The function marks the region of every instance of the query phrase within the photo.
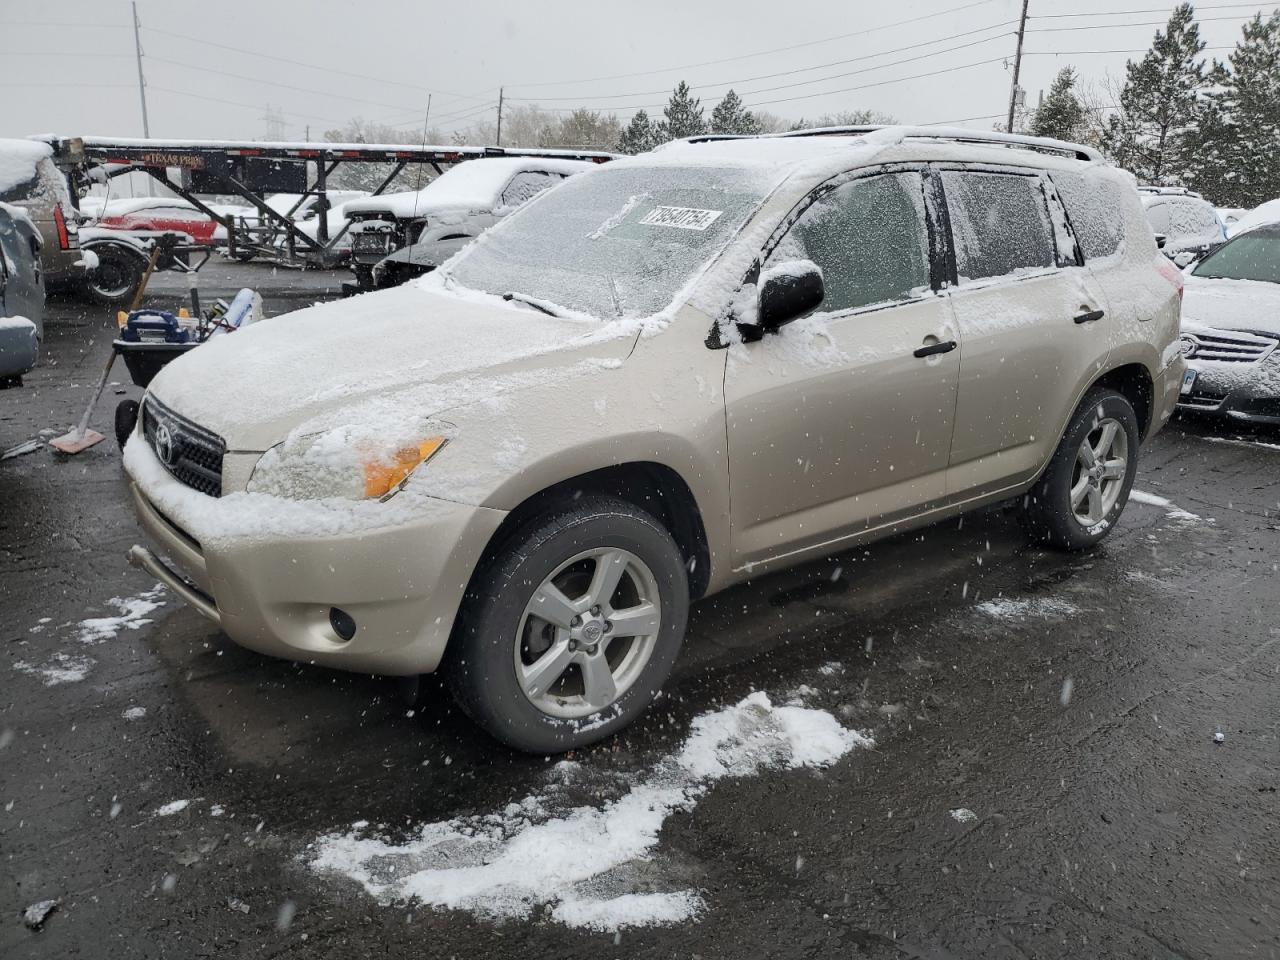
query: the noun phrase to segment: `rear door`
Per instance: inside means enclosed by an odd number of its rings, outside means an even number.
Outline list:
[[[951,500],[962,500],[1017,484],[1035,475],[1056,447],[1062,425],[1074,406],[1081,386],[1098,372],[1109,348],[1108,319],[1103,291],[1083,264],[1051,183],[1041,172],[1022,168],[956,166],[941,169],[956,275],[948,297],[964,344],[946,492]]]
[[[931,247],[936,235],[928,223],[922,172],[916,169],[840,178],[823,186],[793,213],[794,223],[765,253],[764,269],[787,261],[810,260],[823,270],[826,295],[818,310],[755,342],[732,347],[725,377],[735,567],[832,547],[843,539],[919,512],[943,496],[960,358],[959,339],[945,298],[936,292]]]

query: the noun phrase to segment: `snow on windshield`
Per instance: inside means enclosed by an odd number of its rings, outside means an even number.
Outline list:
[[[770,167],[644,164],[618,163],[575,178],[542,197],[481,238],[448,268],[449,279],[465,287],[496,295],[513,292],[601,319],[649,317],[665,309],[688,280],[722,248],[767,194],[779,175]]]

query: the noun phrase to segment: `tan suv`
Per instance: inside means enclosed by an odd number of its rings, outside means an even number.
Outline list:
[[[759,575],[996,502],[1020,498],[1032,534],[1069,550],[1096,544],[1119,519],[1134,476],[1140,446],[1173,412],[1184,368],[1178,345],[1180,274],[1159,254],[1132,180],[1080,146],[964,131],[860,128],[801,135],[687,141],[582,174],[529,203],[426,279],[274,319],[213,341],[168,366],[153,382],[125,457],[142,525],[173,567],[139,545],[130,554],[241,643],[263,653],[350,670],[410,676],[442,667],[460,704],[489,732],[509,745],[536,752],[565,750],[613,734],[641,713],[666,679],[681,645],[690,601]]]

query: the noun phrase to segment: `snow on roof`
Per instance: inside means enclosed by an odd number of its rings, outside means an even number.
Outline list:
[[[0,139],[0,193],[10,190],[33,179],[36,174],[36,166],[41,160],[52,156],[52,149],[48,144],[29,140]]]
[[[432,151],[446,153],[481,155],[491,147],[477,146],[414,144],[346,143],[312,141],[274,141],[256,142],[220,140],[127,138],[95,136],[77,137],[87,147],[95,148],[114,146],[124,148],[141,148],[163,151],[167,149],[215,149],[242,150],[247,149],[303,151],[380,151],[411,152]],[[548,157],[616,156],[606,151],[555,149],[527,149],[500,147],[503,157],[514,157],[528,154]],[[72,139],[48,134],[39,139],[61,142]]]
[[[1262,204],[1245,214],[1228,227],[1228,236],[1234,236],[1253,229],[1263,225],[1280,222],[1280,199],[1273,199]]]
[[[713,139],[698,138],[671,142],[650,153],[614,163],[702,163],[760,165],[786,169],[793,175],[824,170],[846,169],[869,162],[891,148],[901,148],[902,156],[893,159],[932,159],[936,157],[977,162],[1034,158],[1034,164],[1051,170],[1078,167],[1085,156],[1099,162],[1103,158],[1088,147],[1045,138],[1025,137],[947,127],[931,128],[888,126],[879,128],[817,134],[813,131],[739,138]]]
[[[422,214],[429,209],[467,209],[490,210],[499,204],[501,191],[514,174],[522,172],[545,172],[571,175],[595,168],[597,164],[587,161],[523,157],[501,157],[480,159],[459,163],[451,167],[421,190],[385,195],[349,204],[349,212],[387,212],[397,217],[411,217]]]

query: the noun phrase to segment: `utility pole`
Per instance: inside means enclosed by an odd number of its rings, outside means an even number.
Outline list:
[[[496,146],[501,146],[502,116],[503,112],[504,88],[500,86],[497,114]]]
[[[310,142],[310,128],[308,123],[304,128],[304,142]]]
[[[140,39],[140,24],[137,12],[137,6],[136,1],[131,3],[132,10],[138,80],[144,137],[150,138],[148,116]]]
[[[1015,58],[1009,102],[1006,132],[1013,133],[1015,111],[1019,86],[1020,68],[1022,56],[1024,38],[1028,13],[1029,0],[1023,0],[1019,25]]]

